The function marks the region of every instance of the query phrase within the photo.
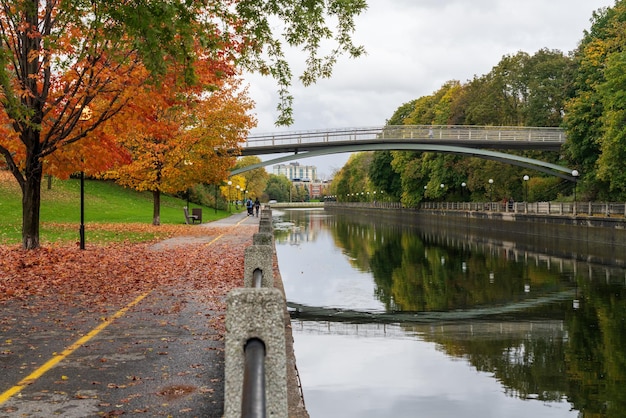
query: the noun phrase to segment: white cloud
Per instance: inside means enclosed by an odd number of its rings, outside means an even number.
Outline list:
[[[542,48],[556,49],[566,52],[572,51],[582,38],[584,30],[589,28],[593,11],[601,7],[614,6],[614,0],[471,0],[369,0],[369,9],[357,19],[357,31],[354,36],[355,42],[364,45],[368,52],[367,56],[353,60],[344,57],[338,63],[331,79],[321,81],[305,89],[296,79],[292,90],[295,100],[294,110],[295,124],[289,129],[275,129],[276,87],[272,80],[256,76],[248,76],[251,95],[257,104],[256,111],[259,125],[254,132],[268,132],[280,130],[303,130],[348,127],[383,126],[401,104],[436,91],[446,81],[454,79],[464,82],[476,75],[486,74],[506,55],[524,51],[531,54]],[[340,168],[349,157],[344,154],[302,160],[301,163],[317,165],[319,173],[330,175],[333,168]],[[291,50],[289,59],[298,70],[305,55]]]

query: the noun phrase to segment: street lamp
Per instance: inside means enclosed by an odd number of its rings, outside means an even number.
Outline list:
[[[530,177],[528,175],[524,175],[523,177],[524,185],[524,202],[527,202],[528,196],[528,181]]]
[[[227,183],[228,185],[228,209],[230,214],[232,211],[231,205],[232,201],[232,195],[231,191],[232,181],[229,180]]]
[[[462,201],[466,200],[465,199],[464,194],[465,193],[464,191],[467,185],[467,183],[466,182],[462,182],[461,185],[462,189],[461,190]]]
[[[490,189],[489,199],[491,203],[493,200],[493,186],[494,180],[490,178],[488,181]]]
[[[84,190],[85,183],[84,164],[84,160],[81,156],[81,161],[82,165],[80,177],[80,215],[79,238],[79,247],[81,250],[85,250],[85,222],[84,218],[85,204],[85,188]],[[93,114],[89,106],[85,105],[87,106],[82,107],[80,116],[79,117],[79,121],[84,122],[89,121]]]
[[[190,196],[190,187],[187,187],[186,193],[187,203],[187,207],[189,210]],[[186,166],[192,166],[193,164],[193,162],[188,160],[184,160],[183,163]]]
[[[84,166],[82,171],[81,169],[80,180],[80,216],[79,239],[79,247],[81,250],[85,250],[85,222],[84,217],[85,201],[84,182],[85,178],[84,171]]]
[[[574,178],[574,206],[573,211],[574,217],[577,213],[576,207],[577,205],[577,195],[576,197],[577,181],[579,176],[579,172],[576,170],[572,170],[572,173],[571,173]]]
[[[241,188],[240,185],[236,185],[236,202],[235,200],[236,206],[236,210],[240,209],[239,208],[239,192]]]

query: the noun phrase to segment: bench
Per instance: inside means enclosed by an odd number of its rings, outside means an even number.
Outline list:
[[[192,208],[192,213],[190,214],[187,206],[184,206],[183,208],[185,219],[186,224],[195,224],[196,222],[201,223],[202,223],[202,209],[200,208]]]

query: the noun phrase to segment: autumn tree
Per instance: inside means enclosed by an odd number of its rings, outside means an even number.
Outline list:
[[[352,43],[351,34],[354,29],[354,17],[366,8],[365,0],[315,0],[305,3],[294,0],[244,0],[224,1],[184,0],[120,1],[45,0],[0,0],[0,100],[2,104],[0,153],[22,189],[23,247],[29,249],[39,247],[40,188],[45,159],[63,147],[80,140],[106,122],[132,100],[134,90],[148,79],[158,79],[174,64],[182,65],[185,82],[194,82],[194,64],[202,55],[222,54],[238,66],[272,76],[277,80],[280,95],[278,123],[291,123],[291,70],[284,56],[284,45],[304,49],[307,63],[300,78],[305,85],[329,75],[339,55],[359,56],[363,51]],[[331,45],[328,55],[320,55],[321,44]],[[202,45],[204,54],[196,55],[196,45]],[[91,114],[89,118],[83,118],[86,108]]]
[[[340,201],[353,200],[365,200],[366,193],[372,189],[370,180],[368,176],[370,166],[372,162],[373,156],[373,152],[359,152],[351,155],[347,162],[335,175],[330,188],[330,193],[337,196]]]
[[[212,87],[212,91],[195,91],[184,86],[173,88],[176,84],[170,75],[168,82],[155,86],[145,86],[142,91],[111,123],[111,128],[118,132],[118,141],[131,157],[131,162],[108,172],[105,177],[115,179],[119,184],[141,191],[151,191],[153,196],[153,225],[160,225],[160,193],[174,193],[183,191],[198,183],[218,183],[227,176],[235,158],[229,155],[229,150],[237,149],[254,122],[248,114],[253,105],[244,92],[238,90],[239,85],[233,77],[224,78],[223,71],[212,71],[204,76]]]
[[[265,189],[269,178],[269,174],[264,167],[259,168],[243,172],[237,176],[243,179],[243,183],[241,187],[248,192],[248,196],[253,198],[260,197]],[[254,156],[246,156],[238,159],[237,163],[235,164],[234,169],[246,167],[255,164],[261,163],[260,157]]]

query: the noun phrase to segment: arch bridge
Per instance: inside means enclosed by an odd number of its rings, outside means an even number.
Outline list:
[[[449,153],[489,159],[520,166],[554,175],[574,182],[573,169],[542,161],[506,153],[496,150],[526,150],[559,151],[566,140],[565,131],[560,128],[538,127],[505,127],[454,125],[392,125],[381,127],[353,128],[286,132],[254,135],[249,137],[241,150],[241,156],[291,153],[291,154],[232,171],[231,176],[254,169],[297,159],[339,153],[366,151],[397,150]]]

